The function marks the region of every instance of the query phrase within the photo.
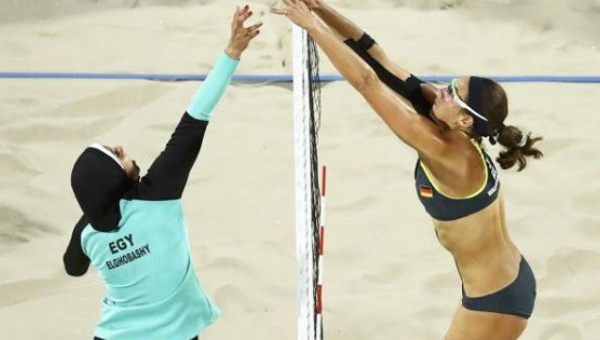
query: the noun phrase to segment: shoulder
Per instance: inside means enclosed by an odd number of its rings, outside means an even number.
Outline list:
[[[431,129],[432,141],[432,147],[425,150],[419,150],[419,154],[422,158],[429,159],[436,159],[441,160],[447,158],[461,157],[472,152],[477,155],[476,150],[469,138],[459,131],[440,128],[433,123],[430,123],[436,127]]]
[[[479,146],[466,135],[462,132],[454,130],[440,130],[437,135],[438,142],[435,149],[430,149],[429,152],[419,152],[419,156],[425,165],[431,168],[436,168],[442,171],[456,171],[463,172],[469,169],[478,168],[481,164],[481,160],[483,149]]]

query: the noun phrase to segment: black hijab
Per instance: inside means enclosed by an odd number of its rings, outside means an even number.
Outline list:
[[[84,150],[74,164],[71,175],[71,186],[77,200],[83,212],[95,230],[105,232],[116,230],[121,217],[119,202],[123,195],[135,182],[127,176],[119,160],[106,148],[98,144],[93,144]]]

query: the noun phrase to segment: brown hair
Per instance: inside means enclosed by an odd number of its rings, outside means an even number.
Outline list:
[[[499,152],[499,154],[496,160],[500,165],[502,169],[508,169],[518,163],[518,171],[522,170],[526,167],[527,163],[526,157],[532,157],[539,160],[544,154],[539,150],[533,147],[534,144],[542,139],[542,137],[531,137],[531,131],[524,135],[523,132],[514,126],[504,126],[499,132],[498,136],[495,137],[499,144],[505,147],[505,150]]]
[[[509,169],[518,163],[518,171],[522,170],[526,167],[527,163],[526,157],[532,157],[539,160],[544,154],[539,150],[533,147],[534,144],[542,139],[542,137],[531,137],[531,131],[526,135],[518,128],[514,126],[505,126],[504,121],[508,114],[508,100],[505,91],[497,82],[487,78],[483,80],[482,93],[482,112],[488,120],[488,129],[490,137],[490,141],[493,145],[497,142],[506,148],[500,152],[496,160],[503,169]]]

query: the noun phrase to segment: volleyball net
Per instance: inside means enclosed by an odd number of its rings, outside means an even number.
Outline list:
[[[293,79],[294,125],[295,174],[296,230],[297,287],[298,321],[298,340],[323,340],[322,295],[323,236],[324,224],[325,170],[323,167],[322,190],[319,182],[318,135],[321,114],[320,95],[319,60],[316,44],[305,31],[297,26],[293,26]]]

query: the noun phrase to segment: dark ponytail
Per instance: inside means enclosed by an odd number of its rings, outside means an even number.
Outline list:
[[[524,134],[520,129],[514,126],[505,126],[504,122],[508,114],[508,100],[504,89],[496,82],[488,78],[471,77],[469,83],[469,92],[468,101],[474,105],[479,112],[484,114],[487,119],[486,126],[483,132],[477,131],[477,125],[474,126],[477,141],[481,143],[482,137],[489,137],[489,142],[493,145],[498,143],[506,149],[502,150],[496,159],[502,169],[509,169],[518,163],[518,171],[523,170],[527,165],[526,157],[532,157],[539,160],[544,154],[539,150],[533,147],[534,144],[542,139],[542,137],[531,137],[531,133]],[[477,93],[481,97],[477,100]]]
[[[505,147],[505,150],[501,151],[496,159],[502,169],[509,169],[518,163],[518,171],[522,170],[526,167],[527,163],[526,157],[532,157],[539,160],[544,154],[539,150],[533,147],[534,144],[542,139],[542,137],[531,137],[531,131],[525,136],[521,130],[514,126],[502,126],[498,133],[494,138],[499,144]]]

